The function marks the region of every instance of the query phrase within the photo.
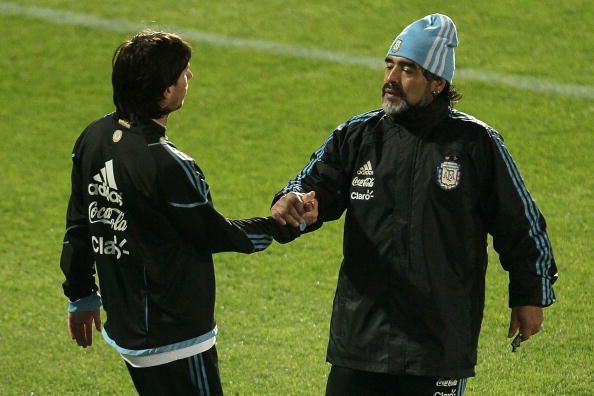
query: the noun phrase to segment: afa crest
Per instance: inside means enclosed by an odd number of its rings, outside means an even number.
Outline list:
[[[461,174],[461,167],[460,163],[450,159],[447,157],[437,166],[437,182],[440,187],[445,190],[451,190],[455,188],[459,185]]]
[[[402,42],[402,40],[401,39],[397,39],[394,43],[391,50],[392,52],[396,52],[400,49]]]

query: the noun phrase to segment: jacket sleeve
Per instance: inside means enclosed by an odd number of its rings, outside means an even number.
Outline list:
[[[556,280],[558,275],[550,241],[546,232],[545,219],[529,193],[515,164],[504,144],[502,137],[495,131],[489,130],[488,152],[491,164],[487,197],[483,201],[483,211],[488,231],[493,237],[494,248],[498,252],[502,266],[509,274],[509,306],[531,305],[544,307],[553,304],[556,300],[552,285]]]
[[[294,179],[290,180],[286,186],[276,194],[272,201],[272,205],[284,195],[290,192],[304,193],[314,191],[319,204],[318,209],[318,221],[307,227],[304,232],[311,232],[321,227],[324,222],[338,219],[346,208],[348,202],[346,198],[348,186],[345,174],[345,139],[348,122],[337,127],[320,148],[311,155],[310,160]]]
[[[200,250],[211,253],[230,251],[245,253],[257,252],[266,249],[272,242],[273,238],[281,243],[286,243],[298,237],[299,233],[297,229],[289,226],[281,226],[270,217],[257,217],[239,220],[230,220],[216,210],[211,200],[210,189],[202,173],[194,161],[189,157],[170,146],[165,147],[174,160],[160,178],[161,189],[169,216],[178,229]]]
[[[80,158],[79,149],[83,135],[81,135],[74,147],[72,158],[71,191],[66,217],[66,230],[63,243],[60,265],[66,279],[63,284],[64,293],[70,300],[68,311],[72,312],[93,310],[99,308],[101,301],[97,292],[98,288],[95,279],[94,258],[90,238],[86,209],[83,202],[84,187],[80,172]]]

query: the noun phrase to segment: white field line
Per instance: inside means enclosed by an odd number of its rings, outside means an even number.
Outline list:
[[[169,31],[177,32],[189,41],[201,42],[216,46],[249,49],[259,52],[326,61],[335,63],[361,66],[375,70],[379,70],[383,65],[383,56],[369,57],[331,51],[315,48],[273,42],[264,40],[246,39],[188,29],[168,27]],[[109,31],[128,33],[133,33],[146,28],[163,29],[163,26],[155,26],[118,19],[102,18],[90,15],[34,6],[24,6],[7,2],[0,2],[0,14],[34,18],[59,24],[89,27]],[[594,95],[594,86],[587,85],[565,84],[528,77],[516,76],[470,69],[458,69],[455,77],[462,80],[479,81],[488,84],[508,86],[529,91],[593,99]]]

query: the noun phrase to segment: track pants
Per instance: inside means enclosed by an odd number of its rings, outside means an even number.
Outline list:
[[[460,379],[444,379],[431,377],[411,376],[398,376],[354,370],[336,366],[332,366],[327,383],[326,396],[463,396],[466,385],[466,378]]]
[[[136,389],[140,396],[151,396],[172,395],[223,396],[218,366],[218,359],[215,346],[206,352],[158,366],[141,368],[133,367],[126,362],[127,367]]]

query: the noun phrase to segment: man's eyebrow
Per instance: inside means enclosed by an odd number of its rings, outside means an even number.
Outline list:
[[[416,69],[420,69],[420,66],[414,62],[405,60],[400,60],[396,61],[390,58],[391,57],[386,57],[385,60],[386,63],[397,64],[402,67],[402,66],[406,66],[411,67]]]
[[[414,62],[410,61],[399,61],[398,63],[402,66],[406,66],[411,67],[417,69],[421,67]]]

